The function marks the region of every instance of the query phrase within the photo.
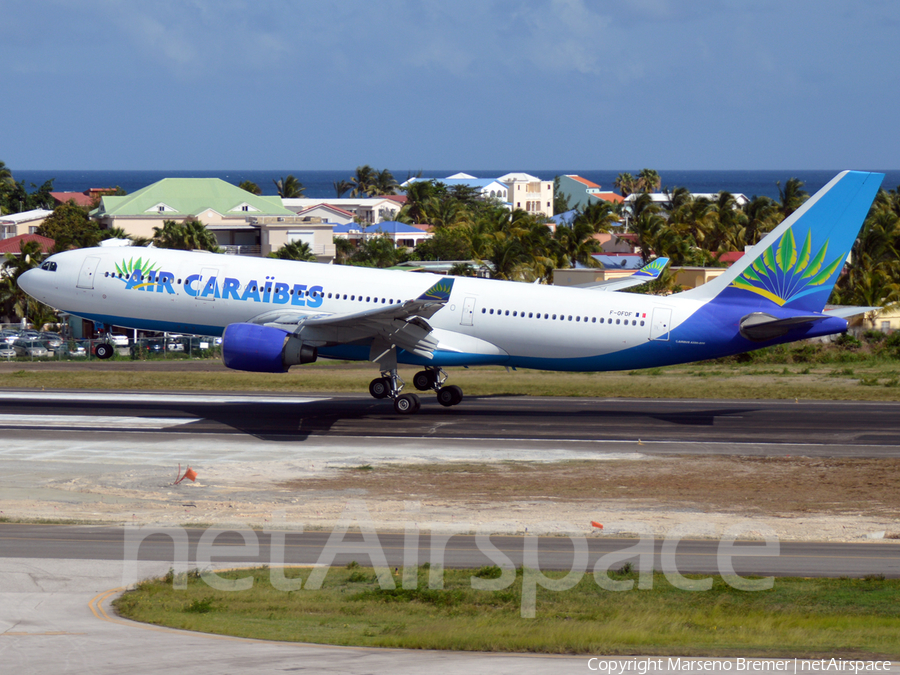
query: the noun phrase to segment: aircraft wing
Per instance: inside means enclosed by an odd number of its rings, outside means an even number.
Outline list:
[[[348,314],[311,314],[289,309],[271,311],[256,317],[249,322],[278,328],[300,336],[304,344],[319,346],[330,344],[344,344],[373,338],[373,357],[392,347],[400,348],[426,358],[432,357],[437,341],[431,334],[433,329],[426,320],[432,316],[448,302],[454,281],[452,278],[443,278],[418,297],[399,304],[394,304]]]
[[[614,279],[603,281],[577,285],[575,287],[598,291],[618,291],[627,288],[640,285],[657,279],[669,262],[669,258],[658,258],[638,270],[632,275],[618,279]]]

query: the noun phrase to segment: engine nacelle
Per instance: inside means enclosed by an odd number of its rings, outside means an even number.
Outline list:
[[[299,338],[280,329],[256,324],[237,323],[226,326],[223,336],[223,361],[227,368],[255,372],[286,372],[290,366],[317,361],[317,349],[308,345],[304,345]]]

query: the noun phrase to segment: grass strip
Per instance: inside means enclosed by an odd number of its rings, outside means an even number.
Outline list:
[[[265,567],[219,573],[222,579],[253,578],[252,589],[241,591],[215,590],[195,571],[187,574],[187,590],[173,589],[173,575],[145,581],[113,603],[120,615],[139,621],[197,631],[262,639],[330,644],[403,648],[606,655],[630,654],[687,656],[822,657],[855,656],[894,658],[900,657],[900,580],[871,577],[863,579],[776,579],[772,590],[740,592],[716,576],[710,591],[686,591],[673,587],[660,572],[652,575],[652,589],[637,590],[638,573],[627,569],[609,573],[609,579],[634,582],[634,590],[614,592],[602,589],[588,573],[570,590],[553,592],[537,586],[535,619],[521,618],[523,570],[507,588],[494,591],[473,590],[473,575],[483,580],[500,576],[499,568],[443,571],[443,589],[430,589],[428,566],[419,567],[417,588],[406,590],[401,587],[402,571],[393,571],[395,590],[381,590],[374,571],[352,563],[345,568],[331,567],[320,590],[277,590],[270,581],[271,570]],[[311,569],[284,569],[286,578],[307,580]],[[563,573],[545,575],[561,579]]]
[[[467,396],[511,395],[640,398],[694,398],[900,401],[900,362],[872,359],[849,367],[796,365],[772,367],[755,364],[695,364],[626,372],[586,373],[567,373],[521,370],[512,372],[496,367],[447,369],[451,382],[462,387]],[[20,389],[95,389],[165,391],[235,391],[333,393],[364,393],[376,373],[368,365],[298,367],[285,374],[277,375],[229,371],[216,369],[195,371],[170,370],[162,363],[152,370],[93,370],[85,363],[80,370],[55,370],[50,367],[9,371],[2,374],[3,386]],[[400,375],[408,382],[412,381],[413,370],[403,370]]]

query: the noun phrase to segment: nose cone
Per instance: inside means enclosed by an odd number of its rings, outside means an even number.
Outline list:
[[[20,275],[17,280],[18,286],[25,292],[33,297],[37,298],[38,283],[36,278],[44,271],[37,269],[31,269]]]

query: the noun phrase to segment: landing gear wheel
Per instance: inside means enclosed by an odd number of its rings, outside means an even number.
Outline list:
[[[416,389],[420,391],[426,391],[434,387],[435,381],[434,373],[430,371],[424,370],[416,373],[413,378],[413,383]]]
[[[372,397],[378,399],[382,399],[388,397],[391,391],[391,381],[387,378],[376,378],[371,381],[369,387],[369,392]]]
[[[411,414],[417,412],[419,409],[421,404],[417,395],[413,394],[403,394],[394,399],[394,410],[399,414]]]
[[[105,343],[101,343],[96,346],[95,351],[95,355],[100,359],[108,359],[112,357],[114,353],[114,348],[109,344]]]
[[[440,404],[446,407],[450,407],[459,404],[462,400],[463,396],[461,388],[455,385],[452,385],[443,387],[438,391],[437,398]]]

